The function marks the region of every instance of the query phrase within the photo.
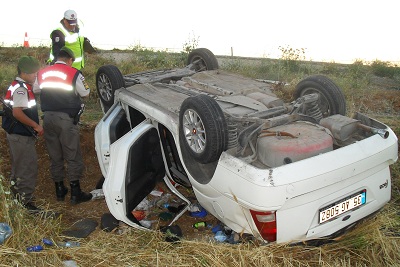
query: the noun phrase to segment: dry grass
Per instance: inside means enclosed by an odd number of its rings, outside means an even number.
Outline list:
[[[392,203],[386,206],[382,212],[360,224],[354,229],[343,236],[339,241],[318,247],[302,245],[263,245],[251,243],[245,243],[233,245],[213,242],[183,240],[178,243],[171,243],[165,242],[161,232],[138,231],[132,228],[125,229],[121,234],[116,231],[111,233],[99,232],[84,239],[79,239],[81,246],[74,248],[61,248],[56,246],[46,247],[43,251],[30,253],[26,252],[26,246],[39,244],[43,237],[51,238],[56,243],[64,238],[60,233],[62,227],[57,220],[40,218],[28,214],[12,201],[6,199],[2,193],[1,208],[4,212],[1,217],[11,224],[14,231],[13,235],[0,248],[0,266],[62,266],[62,262],[66,260],[75,260],[79,266],[400,266],[400,250],[398,208]]]
[[[212,240],[204,241],[183,240],[178,243],[167,243],[160,232],[147,232],[128,228],[120,233],[116,231],[111,233],[96,231],[87,238],[77,240],[81,245],[75,248],[47,247],[41,252],[28,253],[25,247],[41,244],[42,238],[48,238],[56,242],[65,240],[62,231],[65,227],[59,219],[47,219],[29,214],[10,198],[8,183],[4,177],[6,173],[3,155],[0,159],[0,222],[6,222],[13,228],[13,234],[0,248],[0,266],[63,266],[63,261],[74,260],[80,266],[328,266],[400,266],[400,161],[391,166],[392,178],[392,200],[382,211],[362,222],[335,242],[319,246],[299,245],[266,245],[251,243],[243,243],[234,245],[218,243]],[[399,91],[384,91],[373,88],[369,91],[359,88],[346,87],[347,81],[339,80],[340,87],[344,87],[349,106],[349,111],[362,111],[373,114],[394,129],[397,135],[400,136],[399,105]],[[94,89],[94,70],[88,69],[88,78]],[[94,120],[100,116],[94,101],[93,108]],[[3,85],[9,82],[9,78],[6,74],[0,81]],[[32,52],[41,56],[47,49]],[[4,152],[8,149],[1,146],[4,142],[0,142],[0,151]],[[102,64],[103,60],[97,60],[95,64]]]

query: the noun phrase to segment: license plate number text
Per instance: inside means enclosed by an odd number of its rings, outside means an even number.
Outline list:
[[[366,192],[365,190],[361,192],[360,192],[355,195],[351,196],[331,205],[320,210],[319,217],[319,222],[320,224],[333,219],[342,214],[366,203]]]

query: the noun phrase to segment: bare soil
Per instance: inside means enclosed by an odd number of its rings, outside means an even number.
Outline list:
[[[64,201],[56,201],[55,186],[49,171],[50,162],[45,145],[44,138],[39,138],[36,145],[38,156],[39,172],[37,185],[35,193],[36,202],[39,207],[57,212],[61,214],[61,225],[66,229],[75,222],[81,219],[88,218],[96,220],[98,224],[96,231],[100,231],[101,219],[102,215],[109,212],[106,202],[104,198],[96,199],[76,205],[71,205],[69,192]],[[95,150],[94,137],[94,131],[95,125],[90,125],[83,123],[80,130],[81,140],[81,147],[85,165],[84,175],[80,182],[82,190],[86,192],[90,192],[95,189],[98,182],[102,176],[101,171],[99,167]],[[210,227],[193,228],[193,224],[200,221],[204,221],[213,226],[218,225],[218,220],[213,216],[208,214],[205,218],[197,218],[190,216],[190,212],[186,212],[174,225],[178,225],[181,229],[185,239],[194,240],[206,240],[212,238],[213,235]],[[154,221],[151,228],[158,229],[163,226],[167,226],[172,220],[165,220],[160,219],[159,215],[169,211],[165,208],[161,208],[153,207],[146,212],[147,219]],[[2,153],[3,163],[1,170],[6,178],[10,175],[10,165],[9,152],[4,131],[0,131],[0,147],[5,148]],[[193,190],[178,186],[179,191],[196,204]],[[160,182],[155,190],[164,191],[164,194],[169,193],[174,196],[168,189],[164,182]],[[176,201],[180,200],[176,197],[171,197],[170,202]],[[69,189],[68,180],[65,180],[65,183]]]

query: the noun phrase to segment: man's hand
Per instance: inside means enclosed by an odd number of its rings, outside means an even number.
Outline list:
[[[43,136],[44,132],[44,130],[42,126],[38,124],[36,124],[38,125],[32,128],[37,132],[38,137],[39,136]]]
[[[42,127],[43,126],[41,126],[31,119],[24,113],[22,108],[20,107],[14,107],[12,111],[13,113],[14,118],[18,120],[21,123],[34,130],[39,134],[37,135],[43,135],[44,131]]]
[[[88,38],[84,37],[84,51],[90,54],[98,52],[96,50],[91,44],[90,40]]]

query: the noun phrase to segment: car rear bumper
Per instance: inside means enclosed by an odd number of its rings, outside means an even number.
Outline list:
[[[235,231],[256,234],[257,230],[250,214],[249,210],[262,211],[276,211],[277,217],[277,242],[284,242],[304,240],[324,237],[332,234],[371,214],[384,206],[390,199],[391,180],[389,166],[397,160],[398,154],[397,138],[389,128],[390,135],[387,139],[376,135],[353,144],[324,154],[272,169],[260,169],[250,165],[226,153],[222,155],[214,175],[208,185],[192,184],[199,202],[218,218],[225,223]],[[345,213],[331,221],[319,224],[319,210],[324,207],[364,189],[367,189],[367,203],[361,207]]]

